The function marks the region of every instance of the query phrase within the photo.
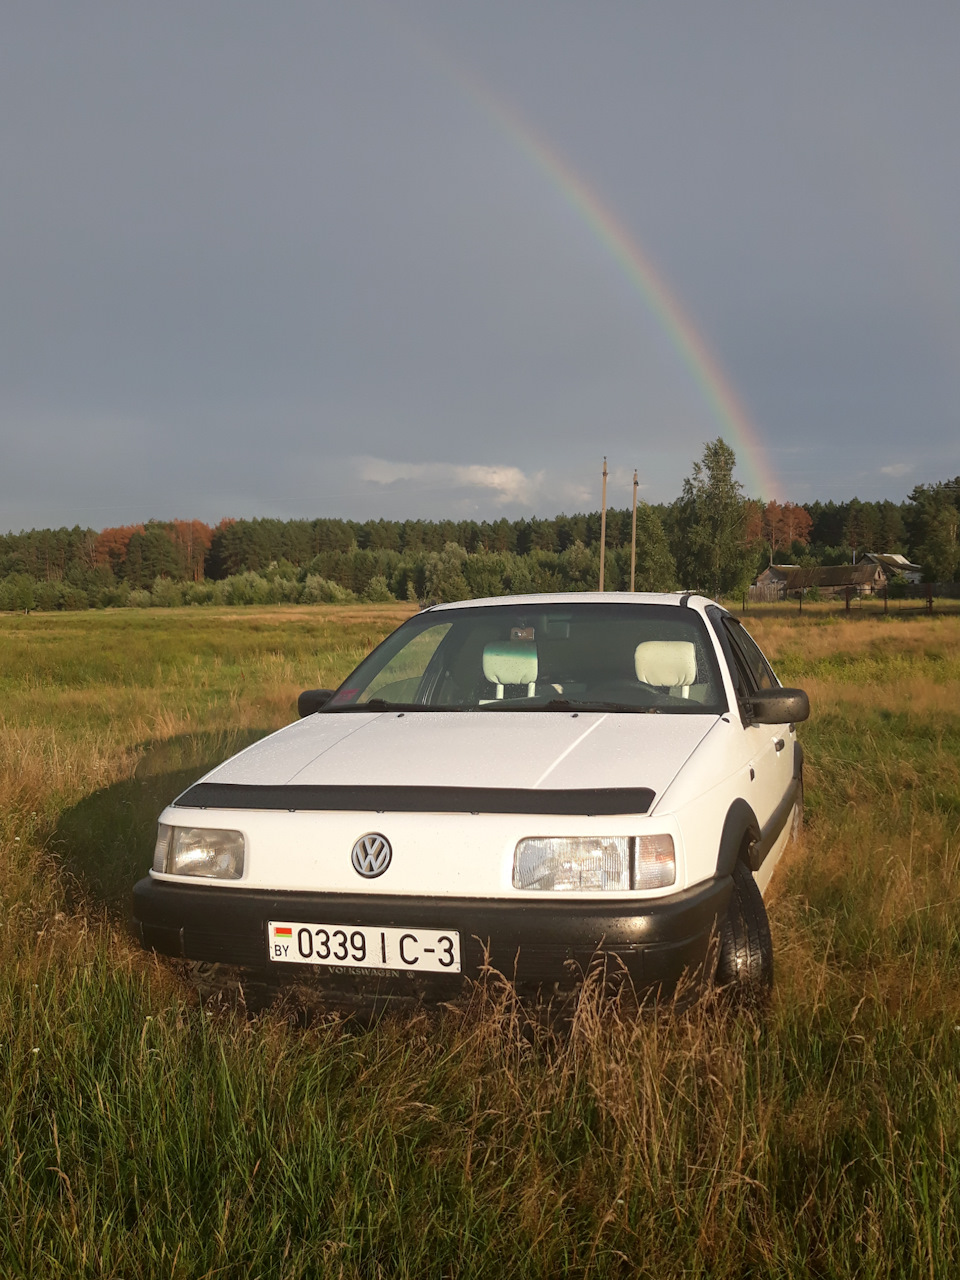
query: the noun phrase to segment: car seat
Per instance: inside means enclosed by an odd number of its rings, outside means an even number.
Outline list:
[[[667,689],[671,693],[689,699],[691,685],[696,683],[697,669],[695,644],[689,641],[646,641],[636,647],[634,661],[637,680],[653,686]]]
[[[505,685],[526,686],[526,697],[534,697],[539,667],[536,645],[531,642],[493,642],[485,645],[482,660],[484,678],[495,685],[495,699],[503,699]]]

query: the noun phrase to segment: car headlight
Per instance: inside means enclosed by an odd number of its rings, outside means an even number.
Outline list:
[[[245,839],[240,831],[174,826],[159,824],[153,864],[154,871],[178,875],[227,879],[236,879],[242,876],[244,867]]]
[[[676,882],[676,859],[673,839],[668,833],[635,837],[540,837],[521,840],[514,849],[513,886],[518,889],[553,891],[624,891],[663,888]]]

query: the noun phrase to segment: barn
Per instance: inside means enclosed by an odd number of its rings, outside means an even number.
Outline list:
[[[759,575],[750,591],[751,600],[774,601],[814,588],[824,597],[845,596],[850,589],[858,595],[873,594],[882,591],[887,582],[887,574],[882,564],[865,561],[855,565],[804,567],[784,565],[771,565]]]

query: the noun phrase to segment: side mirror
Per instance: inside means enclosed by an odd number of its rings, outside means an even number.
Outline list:
[[[297,704],[299,716],[303,718],[317,712],[327,703],[334,693],[333,689],[312,689],[300,693]]]
[[[801,689],[782,688],[773,690],[765,690],[742,702],[741,706],[747,719],[755,724],[774,724],[797,723],[808,719],[810,712],[808,695]]]

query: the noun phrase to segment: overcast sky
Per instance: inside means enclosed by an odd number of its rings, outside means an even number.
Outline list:
[[[737,451],[746,489],[793,500],[905,497],[913,485],[960,473],[960,7],[955,0],[804,0],[662,0],[311,0],[168,0],[154,5],[86,0],[8,0],[0,24],[0,530],[79,523],[97,528],[149,518],[248,516],[512,517],[598,507],[603,453],[611,465],[610,503],[628,506],[634,466],[648,501],[672,500],[706,441],[722,434]],[[616,221],[664,286],[690,341],[684,347],[619,247],[601,234],[599,212]],[[697,344],[710,354],[745,411],[736,423],[718,410]],[[568,175],[536,161],[542,143]],[[569,198],[575,181],[590,207]]]

